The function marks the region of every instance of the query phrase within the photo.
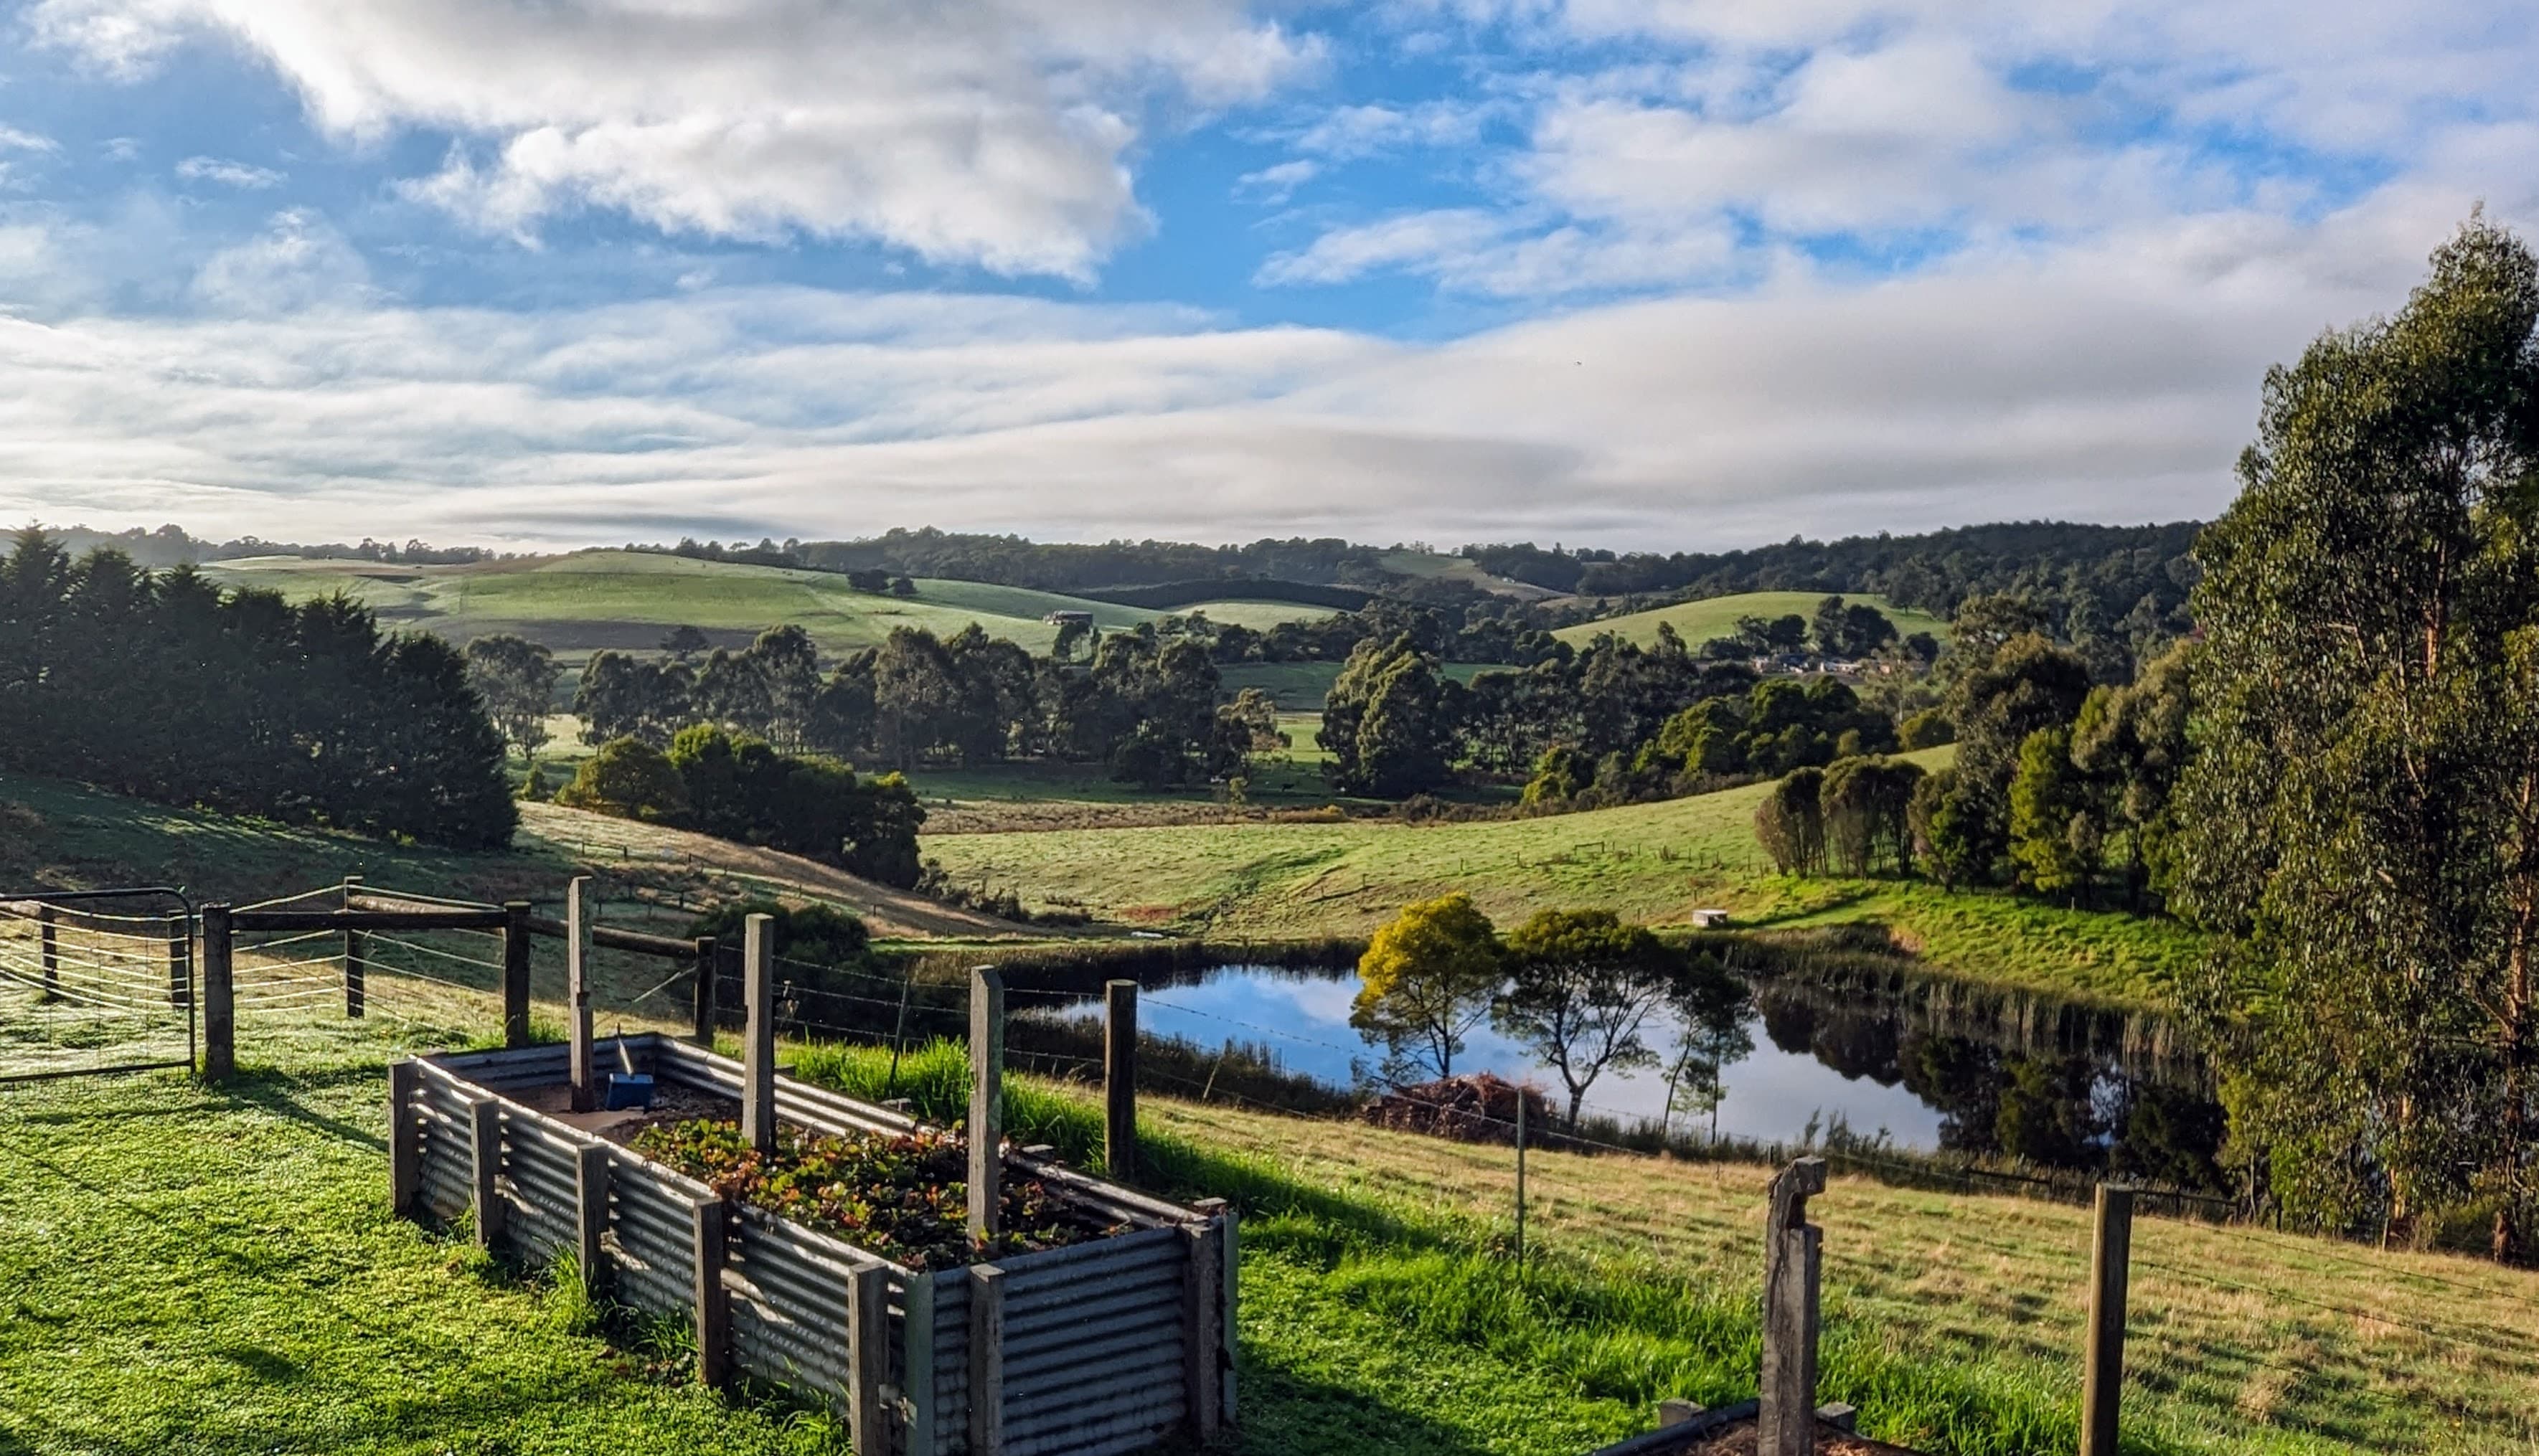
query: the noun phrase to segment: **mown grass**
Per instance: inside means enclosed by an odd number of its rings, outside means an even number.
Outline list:
[[[0,1090],[0,1451],[521,1452],[615,1450],[834,1451],[835,1425],[773,1401],[726,1403],[686,1385],[679,1337],[621,1320],[604,1339],[576,1299],[384,1214],[383,1027],[269,1027],[260,1066],[225,1090],[164,1076]],[[1527,1271],[1510,1260],[1508,1151],[1150,1096],[1141,1111],[1142,1182],[1174,1193],[1229,1197],[1242,1209],[1241,1431],[1225,1449],[1262,1456],[1571,1456],[1648,1423],[1664,1396],[1716,1404],[1752,1394],[1762,1166],[1536,1153]],[[2539,1396],[2539,1278],[2473,1262],[2147,1219],[2137,1224],[2126,1450],[2137,1453],[2444,1453],[2527,1448]],[[1827,1233],[1824,1396],[1860,1405],[1869,1430],[1937,1453],[2058,1453],[2072,1450],[2088,1215],[2060,1205],[1920,1192],[1841,1177],[1812,1211]],[[798,1072],[857,1094],[909,1096],[923,1114],[949,1121],[967,1099],[963,1052],[940,1044],[911,1052],[892,1081],[885,1050],[789,1047]],[[1089,1089],[1017,1077],[1008,1088],[1011,1134],[1098,1166],[1099,1109]],[[408,1039],[464,1039],[464,1014],[439,1029],[408,1027]]]
[[[1645,1422],[1654,1400],[1677,1395],[1712,1405],[1752,1396],[1759,1339],[1755,1308],[1765,1166],[1537,1153],[1530,1170],[1534,1262],[1522,1278],[1510,1271],[1512,1161],[1507,1150],[1152,1097],[1140,1110],[1147,1182],[1174,1192],[1230,1197],[1244,1210],[1245,1291],[1318,1291],[1404,1348],[1471,1351],[1565,1385],[1572,1418],[1613,1402]],[[2456,1452],[2528,1448],[2539,1404],[2539,1277],[2450,1256],[2389,1253],[2246,1229],[2144,1218],[2136,1223],[2126,1449],[2130,1452]],[[1811,1214],[1827,1230],[1823,1395],[1861,1406],[1865,1430],[1933,1452],[2037,1453],[2073,1450],[2089,1238],[2087,1211],[2019,1199],[1939,1194],[1839,1177]],[[963,1052],[946,1044],[910,1056],[888,1087],[886,1052],[807,1048],[796,1061],[803,1074],[862,1096],[908,1095],[924,1114],[949,1121],[966,1105]],[[1008,1091],[1012,1136],[1097,1165],[1100,1113],[1088,1090],[1020,1081]]]
[[[842,1449],[827,1425],[774,1406],[733,1406],[690,1385],[646,1378],[643,1353],[612,1351],[543,1285],[484,1266],[466,1246],[386,1216],[379,1069],[377,1060],[208,1091],[178,1077],[48,1085],[0,1094],[0,1450],[36,1456],[102,1453],[573,1453],[668,1450],[807,1453]]]
[[[1826,593],[1778,591],[1744,593],[1689,602],[1569,627],[1555,631],[1554,636],[1581,646],[1597,635],[1611,632],[1644,645],[1656,639],[1660,625],[1670,625],[1688,647],[1697,648],[1712,638],[1733,635],[1737,618],[1751,615],[1770,620],[1793,614],[1810,619]],[[1845,602],[1873,606],[1885,614],[1900,633],[1929,632],[1945,642],[1949,631],[1948,624],[1922,611],[1896,607],[1880,596],[1843,593]]]
[[[1752,815],[1768,786],[1759,785],[1667,802],[1534,819],[1430,825],[1373,822],[1075,828],[928,837],[924,847],[958,880],[1017,891],[1028,904],[1058,894],[1110,920],[1218,939],[1364,934],[1410,900],[1462,890],[1504,924],[1548,906],[1597,906],[1659,925],[1687,923],[1694,908],[1728,909],[1739,925],[1769,928],[1878,922],[1940,972],[2122,1004],[2159,1006],[2175,974],[2202,953],[2199,939],[2170,921],[2067,909],[1995,893],[1950,893],[1920,881],[1799,879],[1774,874],[1753,838]],[[1946,749],[1917,757],[1942,762]]]

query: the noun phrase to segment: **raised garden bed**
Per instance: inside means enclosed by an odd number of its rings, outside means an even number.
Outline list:
[[[780,1182],[715,1161],[713,1134],[664,1130],[728,1116],[742,1091],[741,1065],[664,1036],[623,1037],[625,1053],[662,1092],[659,1113],[562,1113],[569,1050],[561,1045],[423,1058],[391,1068],[393,1194],[399,1212],[448,1222],[473,1213],[480,1242],[536,1266],[572,1254],[600,1293],[634,1309],[694,1317],[707,1378],[748,1374],[830,1404],[848,1417],[860,1456],[1125,1454],[1182,1430],[1205,1436],[1230,1417],[1236,1243],[1230,1213],[1173,1205],[1009,1150],[1006,1175],[1046,1216],[1023,1224],[1024,1242],[1060,1246],[995,1251],[992,1262],[957,1263],[937,1246],[880,1238],[899,1258],[854,1242],[850,1220],[824,1216],[817,1184],[808,1204],[771,1213],[645,1154],[654,1146],[742,1194],[786,1205]],[[791,1147],[833,1157],[846,1145],[935,1157],[943,1135],[900,1113],[779,1078],[776,1106]],[[615,1064],[617,1042],[601,1042],[602,1064]]]

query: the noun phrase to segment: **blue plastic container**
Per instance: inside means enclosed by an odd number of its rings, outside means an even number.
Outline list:
[[[653,1097],[653,1078],[648,1074],[610,1073],[604,1096],[604,1109],[609,1110],[650,1110]]]

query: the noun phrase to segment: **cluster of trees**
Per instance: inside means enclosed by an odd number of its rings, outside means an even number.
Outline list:
[[[1894,749],[1897,735],[1890,715],[1867,703],[1841,679],[1823,676],[1811,679],[1773,678],[1756,682],[1742,695],[1727,694],[1705,697],[1665,720],[1653,734],[1628,752],[1616,750],[1598,758],[1565,743],[1546,751],[1538,761],[1523,801],[1531,807],[1581,809],[1701,792],[1737,782]]]
[[[2539,1118],[2539,259],[2514,235],[2476,218],[2434,255],[2431,276],[2395,314],[2319,338],[2296,364],[2266,376],[2257,440],[2240,460],[2241,495],[2198,546],[2207,570],[2194,607],[2208,636],[2193,664],[2193,757],[2179,779],[2169,905],[2222,937],[2225,950],[2189,999],[2222,1067],[2234,1158],[2259,1169],[2288,1211],[2339,1227],[2379,1225],[2392,1240],[2479,1237],[2499,1260],[2528,1260],[2539,1199],[2532,1136]]]
[[[1746,664],[1697,659],[1672,631],[1662,630],[1656,642],[1646,647],[1610,635],[1596,638],[1584,649],[1567,649],[1523,671],[1481,673],[1466,685],[1448,677],[1439,658],[1407,634],[1364,640],[1355,648],[1328,696],[1318,743],[1332,755],[1332,779],[1348,792],[1395,796],[1441,787],[1460,769],[1512,781],[1527,776],[1555,748],[1599,765],[1612,755],[1629,756],[1685,707],[1711,696],[1746,694],[1758,680]]]
[[[1376,932],[1359,963],[1361,987],[1352,1007],[1351,1026],[1387,1048],[1387,1075],[1399,1081],[1418,1076],[1450,1077],[1468,1036],[1485,1023],[1520,1043],[1559,1077],[1567,1093],[1567,1121],[1576,1126],[1590,1089],[1605,1073],[1661,1065],[1668,1067],[1669,1110],[1716,1111],[1723,1069],[1752,1049],[1745,1027],[1748,1003],[1744,986],[1714,958],[1671,949],[1644,927],[1625,923],[1608,910],[1544,910],[1503,936],[1467,895],[1456,893],[1408,905]],[[1673,1027],[1672,1046],[1652,1045],[1653,1022]]]
[[[1910,808],[1926,774],[1918,763],[1871,755],[1842,758],[1825,768],[1802,767],[1779,780],[1757,810],[1755,825],[1760,845],[1784,873],[1822,874],[1830,869],[1851,877],[1866,877],[1887,869],[1906,876],[1913,872],[1916,846]]]
[[[764,845],[840,866],[867,879],[902,888],[915,887],[922,873],[917,834],[926,815],[903,778],[894,773],[860,780],[849,765],[829,757],[784,753],[762,739],[729,733],[719,725],[697,724],[679,732],[665,751],[631,735],[605,742],[557,795],[557,802],[570,807],[687,828],[739,842]]]
[[[2201,571],[2191,554],[2199,527],[2192,521],[2135,528],[2035,521],[1974,526],[1901,537],[1884,535],[1818,543],[1797,539],[1775,546],[1729,553],[1621,554],[1516,546],[1467,546],[1462,553],[1488,570],[1557,590],[1599,595],[1693,600],[1768,589],[1879,595],[1899,606],[1951,617],[1971,597],[2008,595],[2037,603],[2057,636],[2077,647],[2104,680],[2120,680],[2131,663],[2147,659],[2193,629],[2187,598]]]
[[[619,651],[593,654],[577,691],[575,708],[594,744],[625,738],[661,748],[690,724],[712,724],[767,739],[780,750],[889,764],[903,772],[926,761],[971,765],[1026,757],[1105,763],[1121,779],[1161,787],[1241,775],[1253,758],[1281,748],[1271,699],[1255,689],[1220,703],[1221,678],[1206,641],[1192,635],[1167,635],[1148,627],[1101,635],[1088,663],[1039,657],[973,625],[944,639],[918,628],[897,628],[884,642],[822,669],[814,643],[799,627],[771,628],[742,651],[716,650],[699,663],[641,660]]]
[[[75,778],[159,803],[196,805],[471,849],[508,844],[517,818],[502,773],[504,749],[454,648],[422,633],[383,634],[371,612],[339,596],[293,607],[271,591],[224,591],[188,566],[153,573],[118,551],[99,550],[77,561],[41,531],[26,530],[0,568],[0,764],[22,771]]]

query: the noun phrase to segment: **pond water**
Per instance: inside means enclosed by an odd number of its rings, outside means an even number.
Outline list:
[[[1928,999],[1853,994],[1834,997],[1766,982],[1756,993],[1744,1025],[1752,1049],[1724,1068],[1714,1129],[1723,1138],[1794,1144],[1834,1124],[1904,1149],[2015,1154],[2041,1162],[2084,1167],[2110,1166],[2192,1186],[2217,1184],[2211,1157],[2221,1135],[2220,1114],[2190,1062],[2130,1056],[2086,1016],[2038,1014],[2031,1002],[2017,1023],[1935,1008]],[[1347,1025],[1358,982],[1353,974],[1227,964],[1171,985],[1149,985],[1140,995],[1141,1029],[1213,1048],[1230,1040],[1269,1046],[1283,1070],[1339,1087],[1363,1084],[1379,1071],[1384,1053]],[[1668,1089],[1663,1066],[1605,1072],[1587,1091],[1583,1114],[1633,1124],[1655,1122],[1667,1112]],[[1567,1098],[1561,1080],[1523,1046],[1483,1025],[1470,1033],[1453,1069],[1533,1084],[1559,1109]],[[1677,1044],[1681,1027],[1661,1014],[1651,1017],[1643,1037],[1663,1060]],[[1712,1114],[1679,1112],[1674,1130],[1696,1138],[1712,1131]]]

